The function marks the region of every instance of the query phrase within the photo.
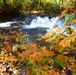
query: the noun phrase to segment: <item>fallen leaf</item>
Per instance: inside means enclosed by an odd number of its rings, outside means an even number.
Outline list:
[[[54,25],[53,28],[57,28],[58,26],[59,25]]]

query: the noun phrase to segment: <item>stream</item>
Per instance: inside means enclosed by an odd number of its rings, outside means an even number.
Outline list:
[[[47,31],[52,29],[53,31],[54,29],[55,34],[56,32],[57,34],[56,29],[52,28],[55,26],[53,25],[59,25],[57,26],[63,28],[64,27],[64,23],[65,19],[63,18],[58,18],[57,16],[51,15],[35,14],[29,14],[31,15],[26,14],[22,14],[20,15],[18,16],[20,17],[15,18],[10,21],[4,22],[5,23],[0,23],[0,27],[10,27],[12,23],[16,23],[16,22],[20,21],[22,26],[21,30],[24,32],[27,32],[28,33],[27,37],[33,39],[33,38],[37,38],[38,36],[42,36],[41,35],[46,33]],[[70,26],[72,26],[72,28],[76,29],[76,25],[74,24]]]

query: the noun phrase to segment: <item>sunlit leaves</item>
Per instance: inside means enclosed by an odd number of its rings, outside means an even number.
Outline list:
[[[76,19],[73,20],[74,24],[76,24]]]
[[[41,36],[41,40],[42,39],[50,38],[54,33],[54,31],[53,30],[49,30],[45,35]]]
[[[71,40],[63,39],[65,40],[62,40],[59,44],[59,46],[64,47],[68,46],[69,48],[70,46],[70,44]]]
[[[50,56],[54,56],[55,55],[54,52],[49,50],[45,47],[44,46],[41,50],[43,56],[47,57]]]
[[[39,64],[40,62],[43,66],[47,60],[45,57],[41,57],[39,60]]]
[[[30,54],[30,58],[35,59],[33,60],[38,61],[40,59],[41,55],[42,54],[38,52],[34,52],[36,53]]]
[[[42,50],[42,54],[47,57],[49,56],[49,51],[45,48],[47,47],[43,47]]]
[[[26,43],[22,43],[20,46],[21,49],[26,49]]]
[[[8,56],[8,54],[0,54],[0,60],[2,60],[6,62],[6,61],[17,62],[17,58],[14,56]],[[8,61],[8,59],[9,59],[9,60]]]
[[[69,20],[73,17],[75,17],[75,15],[73,14],[66,14],[65,19],[65,20]]]
[[[21,55],[21,58],[25,58],[27,56],[27,52],[25,51],[23,51]]]
[[[70,40],[73,41],[76,39],[76,34],[71,34],[69,37]]]

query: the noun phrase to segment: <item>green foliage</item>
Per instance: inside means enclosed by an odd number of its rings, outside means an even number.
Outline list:
[[[35,69],[31,68],[31,69],[28,73],[28,75],[37,75],[37,71],[36,73]]]
[[[45,57],[41,57],[39,61],[40,63],[40,64],[44,65],[47,60]]]
[[[62,61],[63,60],[55,59],[55,64],[56,62],[59,66],[64,67],[68,66],[66,65],[68,64]]]
[[[74,29],[73,29],[70,27],[69,26],[66,30],[67,34],[71,34],[75,32]]]
[[[46,72],[48,71],[48,68],[44,68],[43,71]]]
[[[65,19],[67,21],[71,19],[73,17],[75,17],[75,14],[66,14]]]
[[[66,5],[67,1],[66,3],[62,0],[61,1],[57,0],[51,0],[53,1],[49,0],[45,1],[47,0],[7,0],[9,1],[5,0],[0,0],[0,10],[3,11],[7,11],[8,13],[8,10],[10,14],[10,10],[12,12],[28,12],[26,11],[31,12],[33,10],[39,11],[40,10],[44,12],[45,13],[55,13],[53,12],[58,13],[59,13],[64,10],[64,9]],[[64,5],[65,3],[65,6]]]

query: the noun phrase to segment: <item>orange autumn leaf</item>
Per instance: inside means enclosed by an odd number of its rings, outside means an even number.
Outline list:
[[[69,39],[66,39],[62,40],[59,44],[59,46],[64,47],[68,46],[69,48],[70,46],[71,40]]]
[[[47,73],[48,75],[52,75],[54,72],[54,70],[52,69],[48,70]]]
[[[49,56],[49,52],[46,48],[45,45],[42,49],[42,54],[47,57]]]
[[[47,72],[41,72],[41,75],[48,75]]]
[[[44,46],[41,51],[42,54],[47,57],[50,56],[54,56],[54,54],[55,56],[54,51],[50,51]]]
[[[30,58],[35,59],[33,60],[38,61],[40,59],[41,55],[41,53],[39,52],[34,52],[36,53],[30,54]]]
[[[76,34],[71,34],[71,36],[70,34],[68,38],[72,41],[74,41],[76,37]]]
[[[71,41],[74,41],[76,37],[76,34],[70,34],[67,38],[60,41],[58,45],[62,47],[66,47],[66,46],[70,47]]]
[[[58,26],[59,25],[54,25],[53,28],[57,28]]]
[[[37,45],[34,43],[32,43],[29,45],[30,53],[34,53],[38,51]]]
[[[37,45],[35,43],[31,43],[29,46],[31,49],[35,47],[37,48]]]
[[[27,57],[28,53],[27,51],[24,51],[21,53],[21,57],[22,59]]]

